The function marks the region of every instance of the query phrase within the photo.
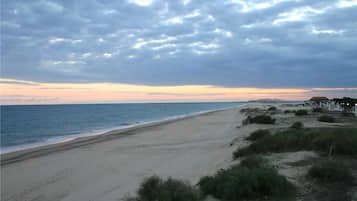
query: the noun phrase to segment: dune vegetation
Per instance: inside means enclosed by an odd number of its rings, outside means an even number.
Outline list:
[[[241,163],[226,170],[220,170],[214,175],[201,178],[199,185],[201,190],[204,195],[210,195],[223,201],[238,200],[255,200],[263,198],[266,200],[295,200],[296,191],[295,187],[282,175],[278,174],[277,170],[270,165],[267,161],[260,157],[256,156],[251,156],[241,161]]]
[[[303,129],[290,129],[276,133],[272,135],[267,135],[261,138],[259,138],[248,146],[244,148],[236,150],[233,154],[234,158],[236,158],[252,154],[265,153],[274,153],[307,150],[312,150],[328,155],[353,155],[357,154],[357,128],[320,128],[318,129],[307,128]],[[252,136],[257,135],[252,132]]]
[[[308,115],[308,110],[304,109],[299,109],[301,110],[297,110],[295,113],[296,116],[299,116]]]
[[[275,124],[276,119],[275,119],[268,115],[258,115],[253,117],[249,116],[244,120],[243,121],[243,125],[252,124]]]
[[[323,122],[332,123],[336,122],[336,119],[334,117],[327,115],[323,115],[319,117],[318,120],[318,121]]]
[[[317,181],[321,183],[336,183],[353,184],[354,180],[351,169],[344,162],[332,160],[326,160],[313,165],[313,167],[309,170],[308,175],[308,177]]]
[[[137,197],[128,197],[123,200],[128,201],[197,201],[202,200],[199,189],[192,186],[188,183],[180,180],[169,178],[165,181],[157,176],[151,176],[143,181],[137,193]]]

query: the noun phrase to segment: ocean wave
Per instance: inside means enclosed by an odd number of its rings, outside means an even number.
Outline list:
[[[237,106],[233,106],[216,109],[206,110],[179,115],[176,115],[150,121],[146,121],[140,122],[137,121],[132,123],[128,122],[122,123],[118,127],[114,127],[103,129],[99,129],[91,131],[78,134],[69,135],[65,135],[47,138],[34,143],[30,143],[26,144],[3,147],[0,148],[0,154],[10,153],[13,152],[36,148],[44,146],[57,144],[67,142],[81,138],[86,137],[103,135],[113,131],[118,131],[137,127],[150,126],[154,125],[178,120],[196,116],[212,112],[220,111],[243,106],[239,105]]]

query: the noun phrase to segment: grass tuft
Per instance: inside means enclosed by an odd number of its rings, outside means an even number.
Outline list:
[[[302,129],[304,126],[305,125],[301,122],[297,122],[293,123],[290,127],[290,128],[295,129]]]
[[[268,164],[267,160],[266,160],[262,157],[261,156],[253,155],[254,156],[250,156],[245,158],[240,162],[240,166],[246,167],[249,168],[261,168],[267,166]]]
[[[301,110],[297,110],[295,113],[296,116],[299,116],[308,115],[308,111],[304,109],[299,109]]]
[[[318,113],[322,113],[324,111],[323,108],[317,107],[318,108],[314,108],[313,107],[312,112]]]
[[[277,111],[277,108],[274,106],[270,107],[269,106],[268,111]]]
[[[327,115],[323,115],[319,117],[318,120],[318,121],[323,122],[332,123],[336,122],[335,118],[331,116]]]
[[[257,124],[274,124],[276,120],[277,119],[273,119],[271,116],[267,115],[260,115],[253,117],[249,116],[244,120],[243,121],[243,125],[256,123]]]
[[[308,173],[308,177],[312,179],[314,179],[321,183],[336,183],[353,184],[353,178],[351,169],[344,163],[339,161],[327,160],[314,165],[309,171]]]
[[[193,187],[189,184],[182,181],[170,178],[166,180],[163,180],[155,175],[144,180],[140,187],[138,191],[138,197],[130,197],[126,198],[126,201],[198,201],[202,200],[199,190]]]
[[[287,114],[292,113],[296,113],[296,110],[285,110],[284,113]]]
[[[266,136],[269,135],[271,135],[270,131],[266,129],[261,129],[257,130],[250,134],[251,135],[247,137],[246,140],[252,141],[256,141],[256,140]]]

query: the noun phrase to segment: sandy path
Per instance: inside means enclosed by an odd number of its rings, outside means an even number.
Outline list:
[[[164,177],[170,176],[191,181],[192,183],[196,183],[200,177],[214,172],[218,169],[229,165],[235,146],[231,147],[230,142],[238,135],[236,127],[241,121],[243,117],[236,109],[216,112],[136,131],[134,135],[112,140],[83,146],[65,151],[57,152],[6,165],[1,168],[1,200],[49,200],[54,201],[61,200],[66,201],[95,200],[118,200],[128,193],[134,193],[142,179],[155,174]]]

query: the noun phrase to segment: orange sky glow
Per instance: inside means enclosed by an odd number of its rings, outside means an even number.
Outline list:
[[[224,87],[205,85],[162,86],[137,85],[113,83],[42,83],[29,81],[8,79],[0,79],[0,90],[1,98],[0,100],[2,105],[17,104],[53,104],[76,103],[109,103],[132,102],[173,102],[218,101],[241,101],[265,98],[273,98],[289,100],[305,100],[317,93],[331,92],[348,92],[357,90],[357,88],[246,88]]]

